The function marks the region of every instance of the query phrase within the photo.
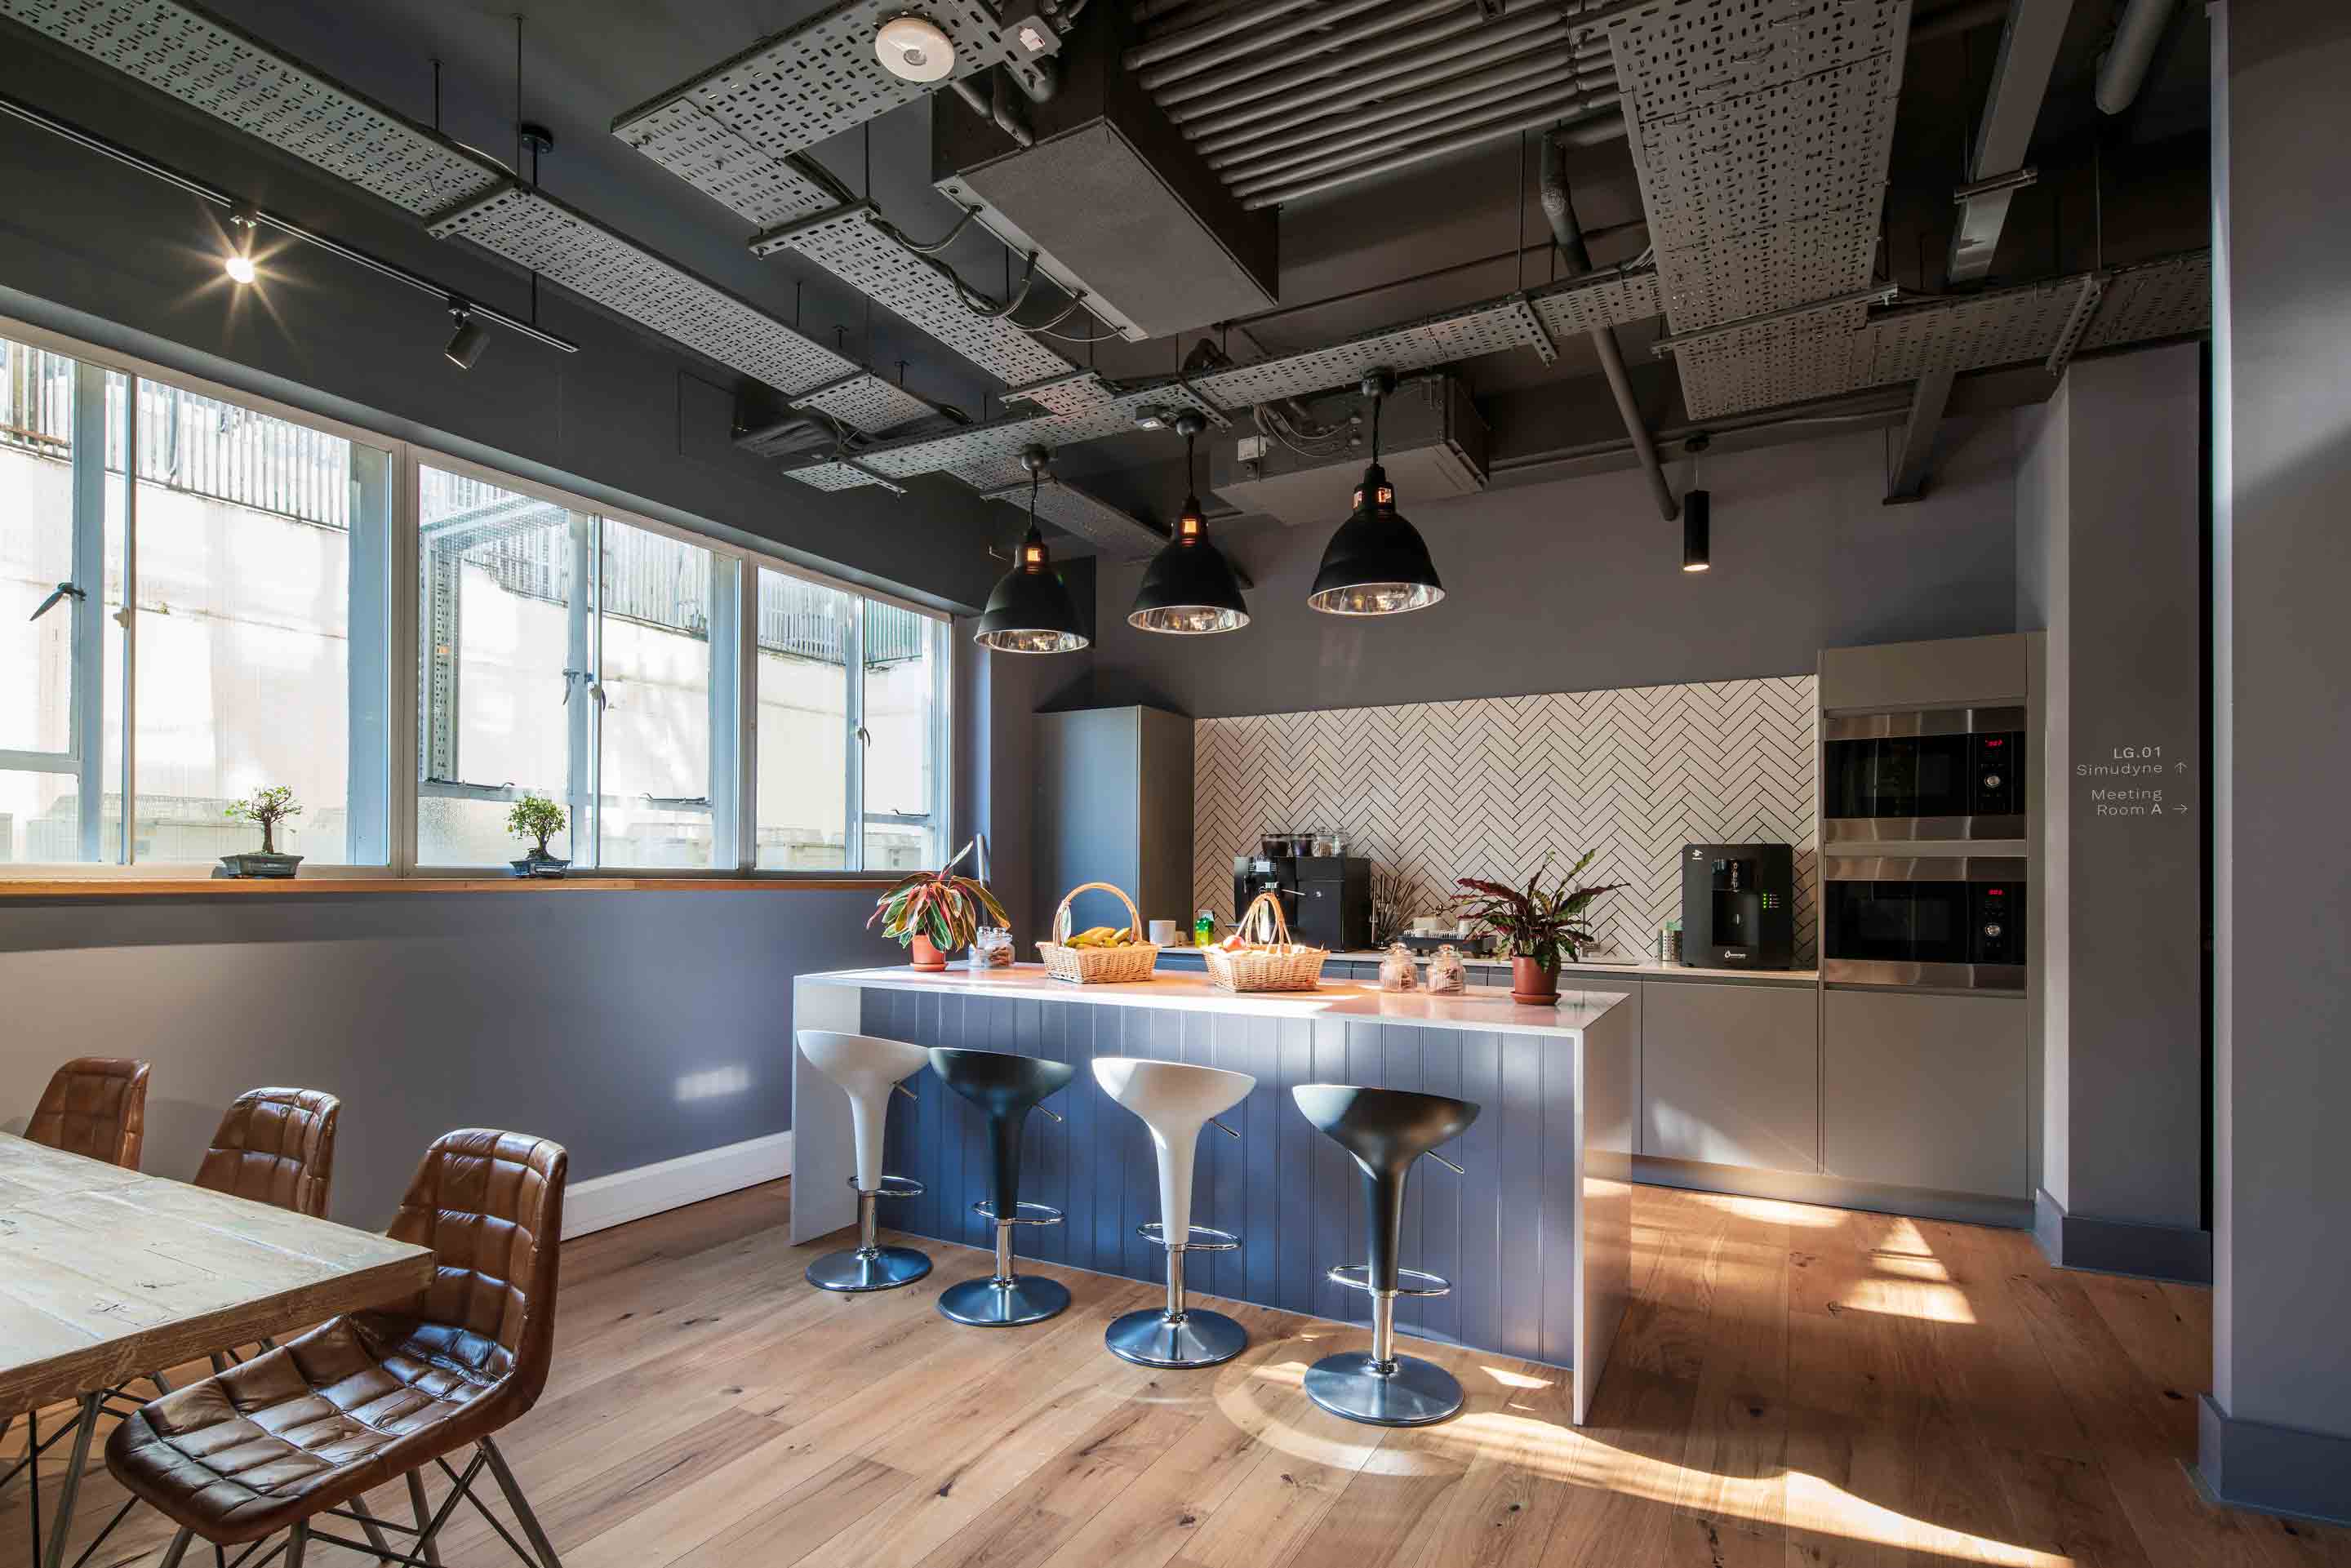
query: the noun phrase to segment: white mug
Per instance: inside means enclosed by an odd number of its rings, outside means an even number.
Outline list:
[[[1411,921],[1414,935],[1429,936],[1438,935],[1443,925],[1439,918],[1435,916],[1416,916]]]
[[[1176,942],[1176,926],[1175,921],[1168,919],[1155,919],[1148,922],[1149,939],[1151,944],[1157,946],[1174,946]]]

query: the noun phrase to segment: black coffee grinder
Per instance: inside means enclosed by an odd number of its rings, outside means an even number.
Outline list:
[[[1753,843],[1734,845],[1686,845],[1682,857],[1683,965],[1693,967],[1782,969],[1793,967],[1793,861],[1792,845]]]

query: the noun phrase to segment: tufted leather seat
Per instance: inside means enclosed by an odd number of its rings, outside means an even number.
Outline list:
[[[322,1092],[288,1088],[261,1088],[239,1095],[224,1116],[194,1178],[195,1186],[315,1217],[325,1217],[329,1192],[340,1100]]]
[[[90,1057],[72,1060],[56,1071],[24,1133],[28,1141],[134,1170],[141,1166],[150,1064],[142,1060]]]
[[[392,1307],[348,1314],[214,1377],[181,1388],[124,1418],[108,1441],[107,1463],[126,1489],[182,1525],[223,1546],[260,1540],[492,1434],[530,1408],[545,1385],[551,1353],[566,1151],[551,1142],[502,1132],[465,1129],[437,1138],[420,1165],[388,1235],[432,1248],[438,1256],[435,1281],[418,1295]]]

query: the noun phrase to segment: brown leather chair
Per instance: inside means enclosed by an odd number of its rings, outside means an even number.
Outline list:
[[[141,1168],[150,1064],[142,1060],[89,1057],[69,1061],[54,1073],[24,1134],[29,1141],[133,1170]]]
[[[487,1130],[447,1133],[427,1150],[388,1235],[432,1248],[439,1257],[435,1281],[406,1301],[340,1317],[215,1376],[183,1387],[128,1416],[109,1437],[106,1461],[123,1487],[181,1525],[163,1563],[176,1568],[195,1535],[225,1547],[289,1531],[286,1563],[298,1568],[310,1538],[395,1561],[429,1557],[434,1535],[455,1510],[456,1492],[428,1513],[419,1469],[471,1443],[478,1451],[459,1474],[457,1491],[467,1493],[485,1466],[491,1471],[545,1568],[561,1566],[492,1436],[535,1404],[550,1367],[566,1151],[547,1140]],[[402,1551],[390,1548],[360,1494],[406,1477],[419,1531]],[[315,1530],[328,1515],[358,1522],[367,1541]]]
[[[239,1095],[224,1116],[194,1178],[195,1186],[322,1218],[328,1207],[340,1100],[319,1091],[262,1087]]]

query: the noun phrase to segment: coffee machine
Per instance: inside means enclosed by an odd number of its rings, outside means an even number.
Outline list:
[[[1790,844],[1687,844],[1682,856],[1682,963],[1688,967],[1789,969],[1793,964],[1793,852]]]
[[[1339,951],[1364,950],[1371,946],[1370,861],[1353,856],[1275,855],[1260,854],[1233,857],[1233,910],[1237,919],[1261,892],[1272,891],[1279,899],[1295,941]]]

